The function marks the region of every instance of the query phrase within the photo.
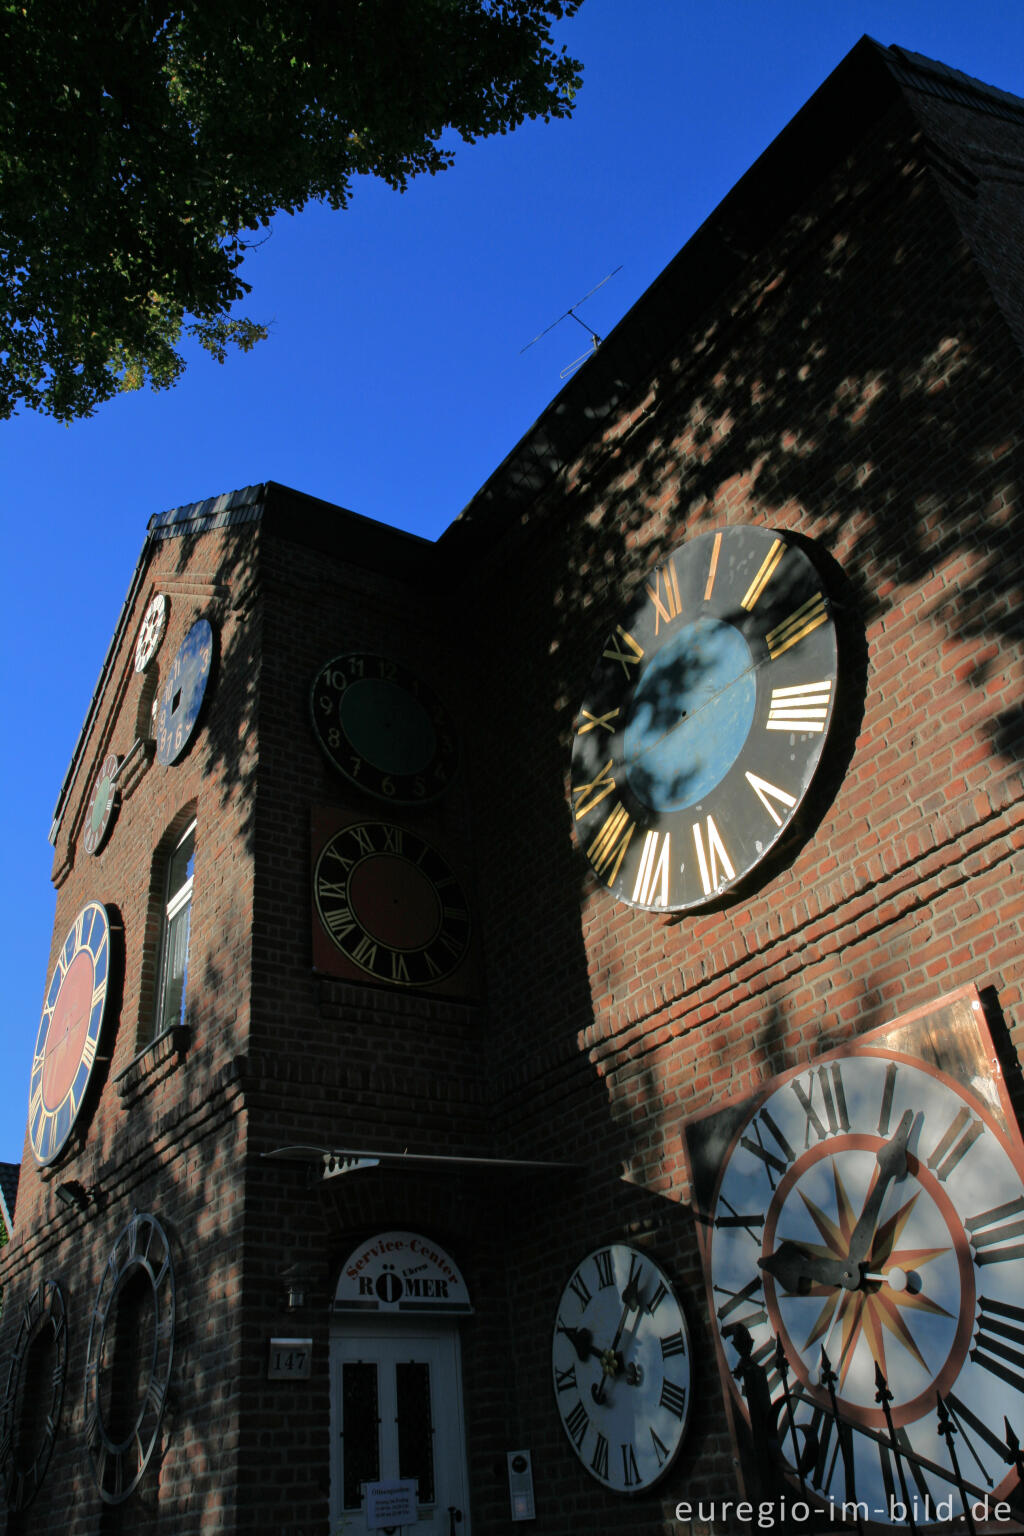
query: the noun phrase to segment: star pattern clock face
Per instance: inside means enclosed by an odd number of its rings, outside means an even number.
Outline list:
[[[175,763],[184,755],[193,737],[209,681],[213,655],[213,631],[208,619],[199,619],[192,626],[180,646],[158,696],[156,717],[157,761],[165,766]]]
[[[168,612],[168,601],[165,595],[157,593],[148,606],[137,638],[134,664],[136,673],[142,673],[146,671],[160,646],[166,627]]]
[[[468,954],[471,929],[468,902],[461,885],[444,857],[415,831],[386,821],[362,821],[345,825],[328,838],[316,860],[313,879],[315,907],[322,929],[334,947],[365,976],[391,985],[429,988],[443,982],[461,967]]]
[[[978,1091],[993,1057],[968,1039],[980,1007],[974,995],[960,994],[925,1015],[785,1074],[744,1105],[690,1128],[691,1159],[711,1177],[711,1158],[722,1155],[705,1226],[709,1304],[718,1331],[720,1362],[735,1414],[749,1418],[749,1399],[738,1386],[745,1361],[759,1368],[783,1462],[820,1497],[849,1498],[850,1479],[875,1520],[883,1524],[900,1484],[892,1453],[893,1433],[912,1472],[911,1487],[935,1507],[956,1488],[936,1406],[941,1397],[956,1427],[960,1464],[989,1493],[1010,1487],[1002,1421],[1024,1428],[1024,1164],[1019,1133],[1008,1128],[995,1093]],[[829,1371],[840,1419],[850,1430],[847,1468],[831,1411]],[[878,1371],[888,1386],[892,1433],[879,1397]]]
[[[629,1493],[644,1491],[665,1474],[682,1443],[690,1408],[690,1344],[685,1318],[669,1279],[650,1256],[617,1242],[595,1251],[583,1259],[570,1278],[560,1299],[552,1340],[552,1363],[555,1404],[569,1443],[588,1473],[606,1488]]]
[[[111,753],[105,759],[96,777],[87,809],[82,843],[88,853],[95,855],[101,852],[113,823],[118,804],[117,778],[120,760],[117,754]]]
[[[829,600],[813,564],[800,546],[772,530],[740,526],[698,536],[680,547],[644,581],[639,595],[607,637],[577,720],[571,774],[572,806],[577,835],[597,875],[618,899],[640,908],[678,911],[711,902],[744,878],[785,834],[810,786],[831,724],[837,681],[837,647]]]
[[[108,1258],[95,1298],[88,1342],[85,1381],[85,1439],[97,1487],[105,1503],[122,1503],[140,1483],[158,1440],[165,1409],[173,1359],[176,1311],[174,1274],[169,1241],[159,1221],[151,1215],[136,1213],[121,1231]]]
[[[401,805],[425,804],[439,797],[452,781],[458,763],[457,740],[451,717],[435,693],[407,669],[378,654],[356,653],[335,657],[321,668],[312,685],[311,710],[315,735],[328,759],[354,786],[377,798]]]
[[[42,1166],[53,1162],[64,1148],[80,1114],[95,1064],[111,978],[111,949],[110,926],[104,906],[93,901],[82,908],[66,938],[51,977],[39,1025],[30,1080],[29,1111],[29,1138],[35,1157]]]
[[[67,1372],[67,1327],[64,1294],[58,1282],[43,1280],[25,1307],[11,1356],[4,1396],[0,1405],[0,1466],[7,1503],[12,1510],[23,1510],[32,1503],[45,1477],[60,1423]]]

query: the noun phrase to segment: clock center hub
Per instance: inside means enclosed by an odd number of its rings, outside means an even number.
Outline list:
[[[698,804],[725,776],[741,752],[754,719],[757,700],[756,674],[750,650],[742,634],[731,623],[705,616],[678,629],[660,648],[645,670],[634,694],[624,735],[624,766],[629,785],[640,801],[656,812],[667,812]]]

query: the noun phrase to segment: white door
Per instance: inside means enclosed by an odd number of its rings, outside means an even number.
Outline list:
[[[417,1479],[419,1517],[415,1526],[400,1528],[422,1536],[470,1536],[470,1523],[466,1489],[465,1449],[458,1331],[455,1326],[398,1319],[361,1323],[355,1318],[331,1329],[331,1536],[363,1536],[368,1530],[363,1489],[368,1484]]]

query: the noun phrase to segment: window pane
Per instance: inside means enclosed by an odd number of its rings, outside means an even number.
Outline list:
[[[433,1445],[433,1430],[431,1413],[429,1364],[422,1362],[403,1362],[396,1365],[396,1379],[399,1473],[401,1479],[418,1479],[418,1497],[421,1504],[434,1503]]]
[[[343,1502],[345,1509],[358,1509],[362,1502],[362,1483],[379,1481],[380,1471],[378,1425],[379,1421],[377,1367],[375,1362],[343,1362],[342,1377]]]
[[[174,895],[192,878],[195,852],[195,828],[193,823],[186,836],[172,854],[169,865],[168,882],[168,904],[172,902]]]
[[[165,947],[161,1007],[159,1025],[161,1031],[182,1022],[185,1006],[191,907],[190,902],[168,920]]]

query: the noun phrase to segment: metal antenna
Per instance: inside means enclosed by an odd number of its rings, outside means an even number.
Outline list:
[[[521,355],[566,318],[572,318],[591,335],[591,348],[560,371],[559,377],[563,379],[567,377],[573,372],[597,350],[602,341],[601,337],[576,315],[575,310],[623,268],[619,265],[565,312],[545,328],[520,350]]]

